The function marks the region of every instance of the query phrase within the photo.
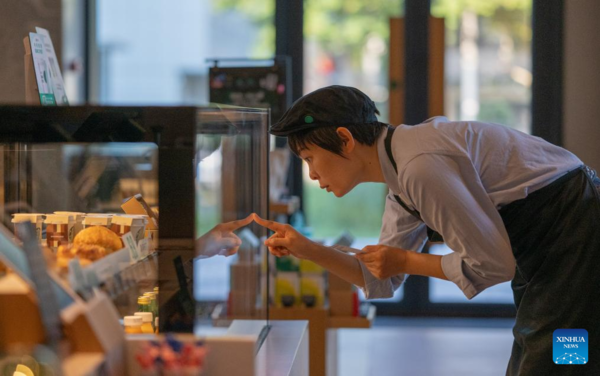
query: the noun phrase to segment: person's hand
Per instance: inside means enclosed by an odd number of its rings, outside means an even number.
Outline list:
[[[309,258],[313,243],[297,231],[290,225],[262,219],[258,215],[254,214],[254,219],[258,224],[271,230],[275,233],[265,241],[265,244],[268,248],[271,254],[279,257],[282,256],[291,255],[302,259]]]
[[[252,214],[243,219],[219,224],[196,240],[196,245],[197,255],[203,257],[211,257],[217,255],[230,256],[236,253],[242,243],[241,239],[232,232],[251,223],[253,219],[253,215]]]
[[[407,259],[407,251],[399,248],[395,248],[384,245],[374,245],[372,246],[366,246],[361,253],[357,253],[356,256],[367,268],[372,275],[379,279],[385,279],[405,272]]]

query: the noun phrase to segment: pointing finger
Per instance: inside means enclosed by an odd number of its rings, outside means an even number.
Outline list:
[[[270,238],[264,242],[269,247],[288,247],[290,243],[289,239],[283,238]]]
[[[249,224],[253,221],[253,214],[250,214],[250,215],[243,219],[229,222],[220,224],[220,229],[223,231],[234,231]]]
[[[283,232],[286,230],[285,229],[284,225],[273,221],[261,219],[258,215],[254,214],[254,219],[258,224],[271,230],[277,232]]]

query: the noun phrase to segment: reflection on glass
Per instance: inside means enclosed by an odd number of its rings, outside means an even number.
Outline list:
[[[197,129],[195,174],[196,196],[196,257],[194,261],[194,296],[197,303],[198,320],[195,333],[200,333],[203,327],[212,326],[209,317],[219,303],[227,302],[223,314],[232,317],[266,319],[266,273],[261,269],[266,268],[267,253],[260,239],[266,237],[266,230],[252,222],[249,216],[252,212],[267,217],[267,155],[268,151],[267,122],[267,110],[245,110],[217,107],[204,109],[199,112],[199,125]]]
[[[158,149],[156,143],[115,143],[87,143],[6,144],[1,147],[4,192],[0,206],[3,226],[12,230],[19,215],[25,216],[29,213],[39,213],[39,220],[35,227],[41,230],[38,237],[50,270],[56,272],[64,282],[85,297],[89,297],[89,291],[85,291],[71,279],[69,262],[76,256],[85,274],[92,263],[106,261],[106,257],[110,255],[128,263],[128,252],[116,252],[124,248],[118,235],[110,229],[110,221],[116,215],[122,215],[119,219],[127,219],[121,207],[124,199],[141,194],[149,205],[155,208],[158,204],[158,174],[157,167]],[[132,314],[137,310],[136,299],[144,292],[152,290],[156,282],[156,262],[147,262],[135,277],[139,284],[135,287],[124,277],[117,283],[113,275],[118,274],[116,266],[111,264],[84,275],[88,284],[100,286],[112,299],[121,317]],[[135,228],[135,241],[145,238],[145,226],[121,226],[121,235]],[[86,228],[95,231],[100,227],[104,234],[86,238],[76,236]],[[60,232],[62,238],[53,245],[51,239]],[[137,218],[131,222],[144,221]],[[59,226],[67,228],[58,231]]]
[[[244,219],[218,224],[212,229],[200,236],[196,241],[197,258],[202,259],[219,255],[222,256],[232,256],[237,254],[242,243],[242,240],[233,232],[251,223],[253,219],[251,215],[250,215]]]
[[[5,214],[14,212],[51,213],[58,211],[67,211],[89,213],[122,213],[121,205],[123,200],[136,194],[141,194],[150,206],[156,206],[158,202],[157,165],[157,145],[148,143],[65,144],[14,145],[5,147],[5,161],[13,170],[5,184],[18,188],[20,184],[25,187],[24,178],[29,182],[27,196],[19,195],[19,201],[13,201],[11,196],[5,197]],[[5,225],[10,223],[10,215],[4,219]],[[22,168],[21,175],[17,171]]]
[[[432,303],[482,303],[505,304],[514,304],[512,289],[509,282],[502,283],[488,288],[472,299],[468,300],[457,286],[451,282],[442,280],[435,278],[429,278],[429,298]],[[429,253],[437,255],[444,255],[453,252],[445,244],[434,244],[429,249]]]

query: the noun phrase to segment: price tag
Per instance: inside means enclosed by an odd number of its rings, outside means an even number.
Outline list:
[[[125,246],[128,249],[132,263],[134,263],[141,259],[140,254],[140,252],[136,243],[136,241],[132,234],[129,232],[122,236],[122,239]]]
[[[143,238],[138,242],[138,246],[140,251],[141,258],[144,258],[148,256],[149,252],[149,239],[147,238]]]
[[[100,261],[96,261],[96,264],[94,270],[97,278],[98,278],[102,280],[106,280],[112,277],[115,273],[113,266],[108,262],[100,262],[105,260],[98,260]]]

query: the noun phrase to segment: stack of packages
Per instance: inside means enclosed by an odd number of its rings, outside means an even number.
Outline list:
[[[285,307],[304,306],[308,308],[324,306],[325,288],[325,280],[324,269],[311,261],[305,260],[300,260],[291,256],[276,258],[275,293],[275,305],[278,307]]]
[[[275,307],[292,307],[300,305],[300,285],[299,262],[297,258],[290,256],[284,256],[282,257],[275,258],[275,271],[274,275],[275,295]]]

